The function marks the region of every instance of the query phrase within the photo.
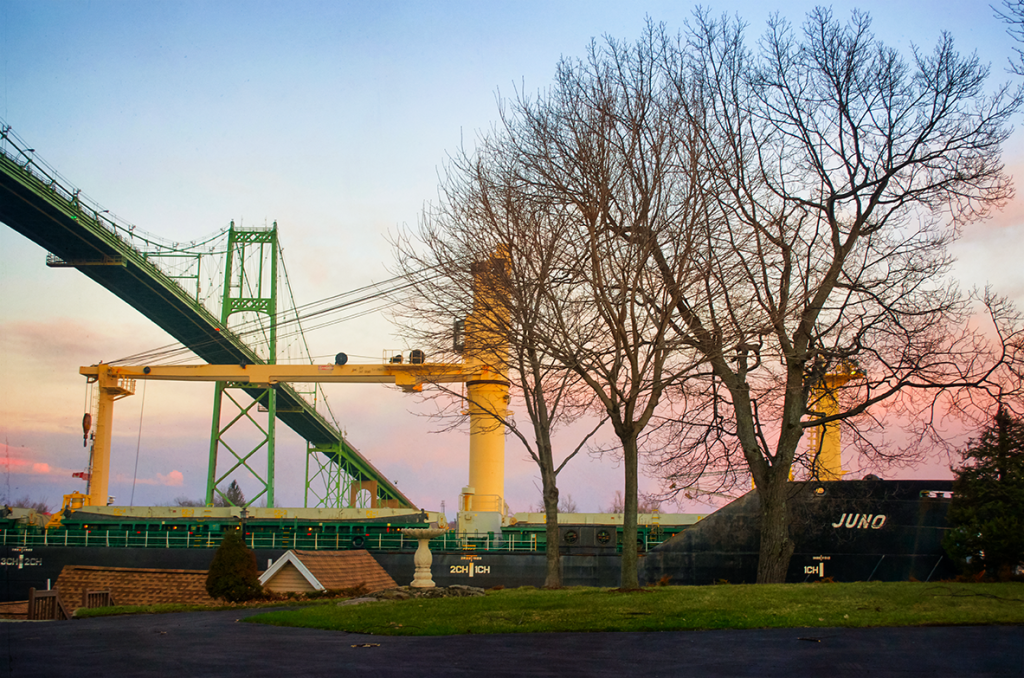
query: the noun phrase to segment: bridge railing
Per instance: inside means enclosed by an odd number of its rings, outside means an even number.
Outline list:
[[[39,547],[138,548],[169,549],[216,549],[222,541],[222,533],[193,532],[186,530],[151,531],[119,530],[94,531],[64,530],[37,532],[5,529],[0,531],[0,546],[30,548]],[[345,550],[364,549],[375,551],[416,551],[417,541],[397,531],[366,534],[344,531],[329,533],[300,530],[293,531],[253,532],[246,534],[246,544],[253,549]],[[491,536],[471,537],[450,532],[429,541],[431,551],[472,551],[477,553],[526,552],[545,553],[546,547],[544,539],[527,533],[508,533],[497,539]],[[669,535],[658,538],[654,535],[644,533],[638,548],[645,551],[662,543]],[[621,552],[621,543],[615,550]],[[18,563],[4,563],[10,566]]]
[[[154,531],[140,530],[58,530],[38,532],[5,529],[0,531],[0,546],[29,548],[40,547],[137,548],[174,549],[216,549],[222,541],[222,533],[196,532],[185,530]],[[299,530],[295,531],[250,532],[246,536],[246,544],[252,549],[281,549],[326,550],[363,549],[388,551],[415,550],[419,543],[397,530],[389,533],[366,534],[344,531],[328,533]],[[467,538],[450,533],[430,541],[433,550],[468,549],[479,551],[543,551],[543,544],[519,536],[501,541],[489,537]]]
[[[43,195],[48,193],[71,209],[91,219],[102,230],[115,237],[142,257],[183,252],[180,244],[168,242],[150,234],[143,234],[135,225],[125,222],[90,198],[53,168],[35,154],[35,150],[16,135],[10,126],[0,121],[0,160],[7,170],[19,176]],[[204,241],[191,244],[192,248],[205,246],[212,240],[223,236],[224,230]]]

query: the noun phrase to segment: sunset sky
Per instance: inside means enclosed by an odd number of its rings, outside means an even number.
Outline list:
[[[204,238],[236,222],[257,226],[277,222],[294,295],[300,305],[386,279],[393,256],[386,235],[413,224],[425,204],[436,199],[438,175],[448,155],[497,121],[497,97],[547,88],[560,56],[582,56],[591,38],[636,39],[648,17],[679,31],[693,7],[677,1],[363,2],[114,1],[0,0],[0,117],[49,164],[96,202],[148,233],[181,243]],[[171,338],[123,302],[73,269],[48,269],[44,250],[0,224],[0,497],[30,496],[57,505],[61,495],[85,486],[70,476],[88,463],[80,428],[87,392],[78,366],[113,360],[166,344]],[[117,405],[110,491],[120,504],[160,504],[204,494],[212,394],[210,385],[151,383]],[[326,390],[334,412],[351,442],[416,502],[435,511],[445,502],[450,516],[467,478],[467,435],[460,431],[434,433],[441,426],[427,418],[432,405],[384,386],[335,386]],[[943,30],[951,32],[959,48],[992,65],[992,85],[1014,78],[1004,70],[1015,45],[985,1],[831,2],[841,19],[855,6],[871,12],[875,33],[909,57],[912,44],[930,52]],[[991,220],[967,227],[955,250],[958,276],[965,287],[989,284],[1024,307],[1024,279],[1019,262],[1024,225],[1024,199],[1019,198]],[[378,315],[311,333],[307,341],[324,363],[340,350],[365,363],[402,346],[387,321]],[[610,460],[583,456],[566,468],[560,485],[584,512],[604,510],[621,487],[621,470]],[[278,505],[301,506],[305,448],[286,429],[278,441]],[[539,475],[511,438],[507,450],[506,501],[519,512],[539,503]],[[813,2],[719,2],[706,5],[714,12],[736,13],[746,21],[751,45],[775,9],[798,25]],[[1024,133],[1017,132],[1006,148],[1005,163],[1015,175],[1024,165]],[[899,471],[902,477],[949,475],[943,458],[926,467]],[[641,490],[656,490],[656,479],[644,478]]]

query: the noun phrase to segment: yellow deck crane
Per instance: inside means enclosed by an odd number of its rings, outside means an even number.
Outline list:
[[[114,401],[134,394],[136,380],[190,381],[203,382],[227,381],[266,387],[289,382],[316,383],[371,383],[394,384],[409,392],[421,391],[424,384],[466,383],[470,429],[469,486],[464,489],[461,511],[502,513],[504,508],[504,427],[499,418],[504,418],[508,401],[508,381],[504,372],[480,363],[468,361],[462,364],[428,363],[387,363],[379,365],[245,365],[117,366],[102,364],[79,368],[81,374],[95,381],[99,392],[99,406],[96,418],[88,496],[79,495],[73,508],[107,505],[112,414]]]
[[[151,366],[116,366],[101,364],[80,368],[80,373],[96,383],[99,394],[88,493],[65,495],[64,508],[78,509],[87,506],[106,506],[108,502],[109,466],[113,402],[134,394],[136,380],[227,382],[266,387],[281,383],[370,383],[395,384],[407,392],[419,392],[425,384],[465,383],[470,428],[469,483],[463,489],[459,507],[460,532],[483,532],[499,530],[507,510],[504,500],[504,474],[505,420],[508,415],[509,387],[507,368],[507,348],[501,340],[504,314],[492,273],[501,270],[505,260],[497,256],[473,266],[474,309],[465,320],[463,359],[462,363],[427,363],[421,351],[413,351],[409,362],[387,361],[383,364],[348,364],[343,359],[327,365],[282,365],[274,364]],[[59,524],[61,512],[56,512],[51,524]]]

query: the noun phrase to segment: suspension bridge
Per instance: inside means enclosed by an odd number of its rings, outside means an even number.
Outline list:
[[[48,251],[47,266],[75,268],[121,298],[180,343],[120,361],[169,361],[193,353],[208,364],[262,365],[277,362],[280,338],[290,337],[300,350],[305,349],[300,320],[360,304],[388,292],[371,286],[354,292],[352,298],[327,300],[317,308],[298,309],[291,297],[277,239],[277,227],[241,228],[231,227],[204,241],[185,244],[171,243],[149,235],[99,206],[43,161],[10,127],[0,122],[0,221]],[[413,503],[345,439],[338,427],[316,408],[327,403],[318,390],[303,393],[286,383],[263,389],[219,381],[216,386],[206,498],[208,504],[223,496],[231,473],[248,470],[263,486],[246,503],[262,500],[274,506],[274,422],[277,418],[307,442],[305,506],[341,508],[384,506],[415,508]],[[223,402],[235,403],[240,413],[234,419],[252,419],[254,411],[268,410],[265,438],[253,450],[236,450],[226,443],[220,421]],[[204,283],[204,274],[223,269],[223,285]],[[233,387],[246,394],[250,402],[231,397]],[[265,470],[256,463],[266,453]],[[408,282],[394,280],[392,290]]]

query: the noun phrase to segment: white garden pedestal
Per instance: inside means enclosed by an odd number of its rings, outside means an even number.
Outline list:
[[[436,587],[431,575],[432,555],[429,548],[429,541],[447,531],[446,527],[437,527],[433,528],[406,528],[402,530],[403,534],[418,540],[418,547],[414,555],[414,562],[415,568],[414,579],[409,586],[416,588],[431,588]]]

